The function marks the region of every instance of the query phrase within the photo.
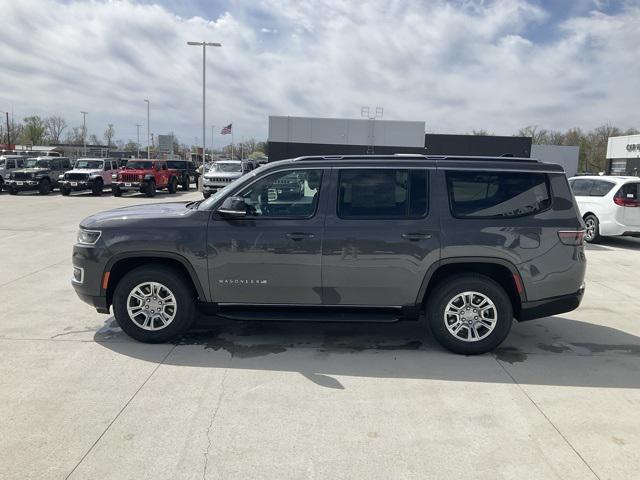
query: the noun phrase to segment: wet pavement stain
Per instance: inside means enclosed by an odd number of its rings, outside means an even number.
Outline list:
[[[640,345],[632,344],[608,344],[586,343],[571,343],[570,345],[581,348],[587,349],[590,353],[621,352],[635,356],[640,356]]]
[[[239,358],[254,358],[268,355],[281,353],[287,350],[284,345],[276,344],[263,344],[247,345],[239,344],[233,341],[216,335],[204,337],[199,336],[187,335],[174,343],[179,346],[190,345],[202,345],[205,350],[225,350],[234,357]]]
[[[499,361],[507,362],[511,364],[524,362],[527,358],[527,354],[515,347],[501,347],[496,349],[494,353],[496,357]]]
[[[538,342],[537,347],[542,350],[554,353],[561,353],[565,352],[572,351],[571,347],[567,345],[559,344],[547,344],[539,343]]]

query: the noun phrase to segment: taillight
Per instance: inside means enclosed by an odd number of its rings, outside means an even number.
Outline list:
[[[560,240],[563,244],[568,245],[574,246],[583,245],[585,232],[584,230],[573,230],[569,231],[558,231],[558,236]]]
[[[613,199],[615,204],[620,206],[627,207],[638,207],[640,206],[640,202],[638,200],[621,197],[614,197]]]

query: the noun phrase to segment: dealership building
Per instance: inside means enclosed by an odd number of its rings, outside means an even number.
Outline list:
[[[607,173],[613,175],[627,175],[640,176],[640,135],[624,135],[626,136],[609,137],[607,148]]]
[[[425,121],[395,121],[375,119],[359,119],[270,116],[268,143],[269,161],[273,161],[309,155],[417,154],[440,155],[512,156],[514,157],[537,158],[544,162],[558,163],[563,165],[568,176],[573,176],[577,172],[578,160],[578,147],[548,146],[533,145],[530,137],[482,135],[457,135],[425,133]]]

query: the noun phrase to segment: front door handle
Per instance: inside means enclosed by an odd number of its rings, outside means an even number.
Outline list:
[[[309,239],[314,238],[314,234],[302,232],[291,232],[284,235],[288,238],[295,241],[299,241],[305,239]]]
[[[432,235],[427,233],[404,233],[400,236],[404,239],[411,241],[417,241],[425,239],[429,239],[432,238]]]

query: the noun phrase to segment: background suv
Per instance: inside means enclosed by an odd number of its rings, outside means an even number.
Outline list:
[[[62,195],[69,195],[71,191],[81,191],[89,189],[97,196],[102,194],[103,186],[111,186],[112,182],[112,176],[117,173],[118,168],[116,159],[104,158],[81,158],[76,161],[73,169],[64,173],[59,182]]]
[[[10,173],[9,179],[5,182],[8,192],[13,195],[17,194],[19,191],[36,190],[42,195],[46,195],[59,186],[59,178],[64,172],[71,169],[71,163],[69,159],[65,157],[38,157],[26,159],[23,169],[17,169]]]
[[[579,209],[583,217],[586,227],[585,241],[590,242],[596,242],[605,236],[640,236],[640,178],[636,177],[612,176],[582,176],[571,178],[569,181]]]
[[[0,157],[0,192],[5,186],[5,181],[13,170],[20,169],[24,166],[25,157],[21,155],[4,155]]]
[[[569,311],[578,307],[584,292],[585,263],[582,222],[562,167],[527,159],[501,158],[430,157],[418,156],[309,157],[270,163],[231,183],[205,201],[186,203],[170,203],[122,208],[94,215],[82,221],[73,254],[73,285],[80,298],[107,314],[112,305],[115,318],[125,332],[143,342],[162,342],[182,333],[192,324],[196,305],[229,319],[312,320],[381,322],[417,318],[424,312],[434,336],[449,350],[466,354],[484,353],[498,346],[508,334],[514,318],[523,321]],[[302,195],[273,196],[273,190],[295,179]]]
[[[212,194],[225,187],[230,183],[243,175],[243,166],[241,161],[231,160],[221,160],[213,163],[209,169],[203,176],[202,189],[204,198],[208,198]]]

